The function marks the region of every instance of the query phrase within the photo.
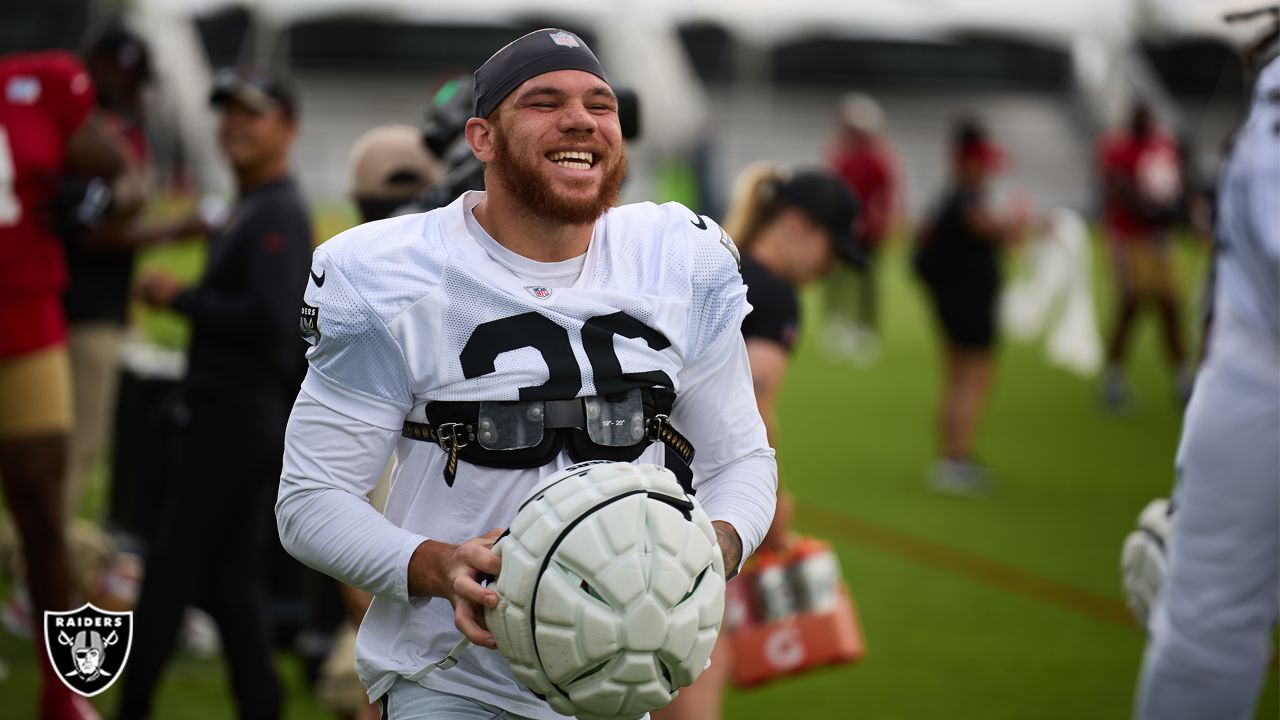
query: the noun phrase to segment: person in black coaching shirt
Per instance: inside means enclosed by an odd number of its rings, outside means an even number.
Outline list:
[[[192,336],[178,419],[179,455],[159,522],[158,537],[149,550],[136,618],[134,642],[117,715],[119,720],[172,715],[172,708],[153,708],[153,698],[176,642],[185,606],[199,603],[217,622],[239,718],[269,720],[281,716],[281,691],[272,660],[266,560],[276,541],[270,514],[281,471],[281,453],[290,407],[305,372],[305,344],[299,335],[298,307],[309,276],[312,242],[310,217],[300,188],[290,173],[289,153],[298,131],[297,98],[287,81],[267,71],[228,70],[217,75],[209,102],[220,110],[219,144],[235,175],[238,194],[227,222],[209,239],[207,264],[200,282],[190,287],[157,270],[139,278],[140,298],[151,307],[169,309],[191,320]]]
[[[914,258],[915,270],[927,289],[944,341],[944,377],[938,422],[942,455],[931,469],[930,484],[941,492],[964,494],[980,493],[987,488],[986,470],[972,458],[978,423],[990,392],[995,360],[997,302],[1000,284],[999,257],[1002,247],[1017,240],[1029,219],[1020,215],[1001,216],[991,206],[991,183],[1004,164],[1004,154],[978,122],[966,118],[957,123],[951,146],[952,182],[919,239]]]

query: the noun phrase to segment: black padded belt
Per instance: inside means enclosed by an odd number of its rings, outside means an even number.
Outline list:
[[[527,402],[493,403],[499,406],[530,409],[533,414],[541,416],[542,435],[535,443],[514,449],[494,449],[485,447],[478,436],[481,431],[481,402],[430,401],[426,407],[428,423],[404,422],[402,437],[439,445],[448,455],[443,477],[450,488],[456,479],[459,459],[478,466],[506,469],[518,469],[540,467],[553,461],[565,449],[574,463],[589,460],[635,461],[653,442],[661,442],[666,448],[664,465],[673,472],[686,491],[692,494],[692,463],[695,453],[693,445],[669,423],[669,416],[676,395],[673,391],[660,387],[638,389],[643,406],[643,430],[638,441],[628,444],[607,445],[596,442],[588,430],[587,402],[597,398]]]

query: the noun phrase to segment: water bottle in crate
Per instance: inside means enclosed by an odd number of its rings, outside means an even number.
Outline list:
[[[839,563],[828,543],[812,538],[804,538],[796,544],[787,567],[787,573],[793,589],[797,612],[804,613],[826,612],[836,607],[839,600],[838,596],[841,586],[841,575]]]
[[[796,599],[785,558],[772,552],[762,551],[758,557],[751,579],[755,597],[755,617],[761,622],[767,623],[783,620],[795,614],[796,608]]]
[[[734,654],[733,675],[736,684],[743,687],[756,685],[822,666],[857,662],[864,654],[863,638],[852,598],[841,576],[839,563],[829,544],[812,538],[801,538],[785,556],[767,552],[758,553],[740,575],[725,590],[730,616],[728,636]]]

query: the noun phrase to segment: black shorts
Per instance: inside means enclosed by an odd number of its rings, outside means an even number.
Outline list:
[[[996,342],[996,302],[998,294],[993,287],[930,287],[930,293],[934,310],[945,335],[950,342],[963,348],[974,349],[991,349]]]

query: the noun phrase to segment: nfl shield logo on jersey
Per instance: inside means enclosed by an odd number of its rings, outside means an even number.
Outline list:
[[[44,630],[46,650],[51,663],[64,683],[73,691],[85,697],[92,697],[106,690],[116,681],[128,658],[131,647],[133,613],[104,611],[88,603],[73,611],[44,613]]]
[[[579,41],[570,33],[563,31],[558,31],[549,36],[557,45],[573,48],[581,47]]]
[[[552,294],[551,289],[544,286],[526,286],[526,289],[536,298],[541,300],[549,298]]]

